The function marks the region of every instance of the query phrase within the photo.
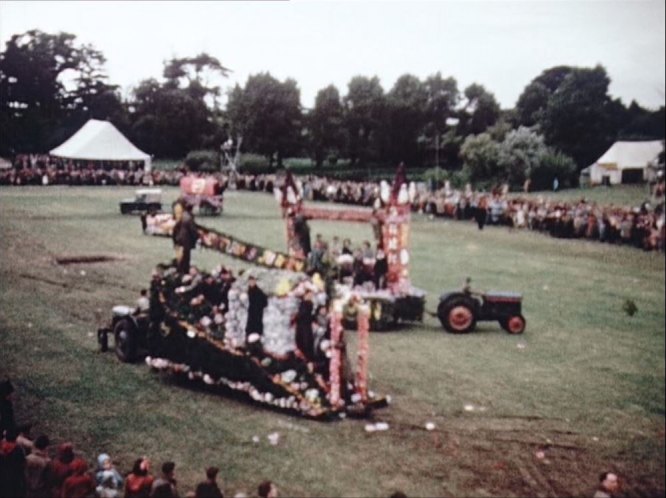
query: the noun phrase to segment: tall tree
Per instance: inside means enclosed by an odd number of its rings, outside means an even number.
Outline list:
[[[425,115],[428,96],[425,86],[416,76],[406,74],[399,77],[387,95],[388,113],[388,143],[386,159],[394,164],[404,162],[409,165],[420,164],[421,160],[419,156],[418,139],[422,134],[425,121]]]
[[[516,105],[516,124],[520,126],[526,126],[531,127],[542,122],[543,116],[551,97],[560,86],[564,80],[575,68],[567,66],[557,66],[545,70],[528,84],[521,94]]]
[[[609,78],[604,68],[599,65],[594,68],[575,69],[565,76],[557,91],[553,93],[544,112],[541,126],[547,143],[557,148],[574,159],[580,169],[590,164],[611,145],[616,138],[618,129],[618,117],[622,114],[621,103],[610,98],[608,94]]]
[[[131,130],[137,144],[154,154],[164,157],[179,158],[184,156],[190,151],[202,148],[218,149],[226,139],[223,126],[218,101],[220,90],[219,81],[228,75],[230,70],[222,65],[219,60],[205,53],[193,57],[175,58],[165,62],[163,72],[163,83],[153,79],[144,80],[135,88],[130,106],[131,112]]]
[[[212,133],[212,124],[209,119],[210,111],[202,100],[193,98],[184,90],[163,85],[154,79],[149,79],[141,82],[135,90],[131,106],[132,135],[138,145],[145,150],[160,157],[180,158],[185,156],[189,151],[201,148],[205,137]]]
[[[50,34],[37,30],[30,30],[25,33],[12,36],[6,44],[5,50],[0,55],[0,133],[2,137],[2,153],[31,152],[45,152],[60,142],[87,118],[122,110],[114,87],[107,84],[103,66],[105,62],[104,55],[89,45],[77,45],[75,35],[67,33]],[[68,90],[66,81],[74,81],[74,89]]]
[[[496,123],[500,116],[500,107],[493,94],[489,92],[481,85],[475,83],[469,86],[464,90],[465,104],[460,115],[461,122],[460,125],[465,134],[476,134],[483,133],[488,128]]]
[[[381,157],[383,145],[381,132],[386,113],[386,98],[378,77],[369,78],[364,76],[356,76],[349,82],[347,95],[343,99],[345,111],[345,126],[348,137],[348,153],[353,165],[376,161]]]
[[[242,138],[244,146],[249,150],[267,156],[271,168],[275,159],[278,167],[282,167],[282,160],[299,149],[303,120],[300,102],[300,91],[292,78],[281,82],[267,73],[261,73],[249,77],[244,87],[236,86],[230,93],[227,107],[227,111],[233,131],[238,139]]]
[[[221,78],[226,78],[232,70],[222,65],[218,59],[206,53],[202,53],[194,57],[174,58],[165,64],[163,75],[166,80],[167,87],[186,89],[189,95],[195,99],[204,99],[209,107],[216,109],[219,105],[218,98],[220,94],[220,84]]]
[[[460,101],[460,94],[454,77],[442,78],[441,73],[437,72],[427,78],[424,84],[427,96],[425,112],[425,122],[424,132],[429,148],[434,151],[434,160],[438,165],[441,158],[446,163],[454,163],[459,155],[461,140],[456,137],[455,129],[447,124],[453,119],[457,120],[457,113],[456,109]]]
[[[333,84],[317,92],[314,109],[310,113],[307,120],[310,137],[310,144],[317,167],[321,166],[326,155],[331,154],[338,158],[343,146],[343,128],[344,111],[339,91]]]

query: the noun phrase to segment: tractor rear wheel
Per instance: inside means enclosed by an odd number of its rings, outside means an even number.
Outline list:
[[[452,333],[466,333],[472,331],[475,327],[476,323],[475,308],[474,303],[469,299],[461,296],[451,298],[440,303],[438,310],[438,317],[443,327],[448,331]]]
[[[114,327],[115,351],[119,360],[126,363],[133,362],[136,358],[136,331],[133,323],[127,319],[122,319],[118,321]]]
[[[525,318],[521,315],[514,315],[507,318],[503,319],[500,323],[503,329],[509,333],[515,335],[522,334],[524,331],[526,326],[526,322]]]

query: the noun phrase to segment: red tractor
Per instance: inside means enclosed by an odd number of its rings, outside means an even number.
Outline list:
[[[477,321],[498,321],[502,328],[511,334],[523,334],[527,323],[522,313],[522,295],[514,292],[476,292],[469,290],[468,285],[461,291],[454,291],[441,294],[437,311],[437,315],[443,327],[451,333],[466,333],[474,330]]]

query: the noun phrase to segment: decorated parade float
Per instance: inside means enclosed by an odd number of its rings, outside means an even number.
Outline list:
[[[99,330],[98,335],[103,350],[108,349],[108,335],[113,334],[115,352],[120,360],[128,362],[143,358],[150,367],[211,385],[245,393],[254,401],[315,418],[325,418],[339,414],[367,415],[374,408],[385,406],[388,399],[375,395],[368,387],[369,335],[372,320],[377,325],[402,319],[422,319],[425,294],[410,285],[408,278],[409,209],[403,172],[399,171],[393,190],[384,195],[386,202],[371,212],[333,211],[303,207],[300,189],[289,174],[278,195],[286,220],[289,250],[285,253],[273,251],[196,224],[199,245],[255,265],[258,270],[233,277],[228,269],[219,267],[208,273],[193,267],[186,273],[179,272],[175,264],[159,265],[154,271],[146,304],[136,308],[115,306],[110,326]],[[320,274],[309,270],[298,225],[307,219],[323,219],[368,222],[373,225],[380,247],[386,247],[388,268],[385,288],[355,287],[341,281],[328,269]],[[263,333],[247,333],[252,304],[250,279],[267,292],[265,307],[261,316]],[[144,232],[155,235],[170,235],[176,222],[166,214],[147,217]],[[346,351],[345,319],[356,327],[357,358],[353,370]],[[311,337],[311,347],[305,348],[298,344],[299,329],[304,321]],[[309,310],[304,317],[301,309]]]
[[[200,215],[217,215],[221,214],[223,206],[223,189],[218,179],[212,176],[199,177],[193,174],[189,174],[180,179],[180,190],[181,198]]]
[[[306,206],[303,202],[302,189],[289,172],[282,187],[275,190],[276,198],[280,204],[286,224],[289,256],[304,260],[310,250],[308,219],[367,223],[371,225],[378,253],[382,253],[386,260],[386,274],[381,285],[371,282],[356,286],[352,280],[340,279],[339,293],[353,293],[369,304],[371,310],[370,321],[371,330],[385,330],[396,326],[398,322],[419,322],[423,320],[426,293],[412,285],[409,276],[410,251],[409,246],[411,213],[410,196],[414,195],[414,184],[408,185],[403,165],[399,166],[392,187],[385,181],[381,182],[378,201],[372,210],[346,207],[339,208]],[[347,265],[353,265],[352,255],[343,254],[331,263],[337,275]]]
[[[301,187],[289,173],[275,193],[286,225],[287,252],[274,251],[192,222],[200,246],[252,264],[256,269],[235,276],[221,265],[209,273],[193,267],[188,271],[179,271],[176,263],[158,265],[153,274],[149,295],[137,308],[115,306],[110,326],[99,330],[101,349],[108,349],[108,334],[113,335],[115,352],[120,360],[128,362],[143,358],[151,368],[243,393],[258,402],[314,418],[326,418],[344,413],[363,415],[387,404],[387,398],[376,396],[368,387],[369,332],[394,326],[398,321],[422,321],[426,293],[412,286],[409,279],[410,195],[403,168],[399,168],[393,186],[381,182],[379,200],[372,210],[344,209],[304,206]],[[368,223],[372,226],[377,249],[386,259],[384,279],[359,283],[344,276],[345,254],[313,268],[308,220],[331,220]],[[484,294],[472,292],[467,286],[462,291],[442,294],[437,314],[447,330],[460,333],[472,330],[477,320],[498,320],[510,333],[523,333],[525,322],[520,309],[521,295],[508,293]],[[154,213],[143,220],[145,234],[171,236],[176,222],[171,214]],[[357,358],[353,369],[346,353],[345,329],[356,328]],[[262,299],[259,332],[252,334],[250,324],[258,286]]]

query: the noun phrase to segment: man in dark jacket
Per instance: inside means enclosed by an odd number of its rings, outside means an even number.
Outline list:
[[[298,350],[308,361],[313,361],[315,356],[314,347],[313,322],[314,318],[313,315],[314,307],[312,291],[308,290],[300,303],[296,318],[296,333],[295,337]]]
[[[16,429],[12,399],[14,391],[14,388],[11,381],[7,380],[0,383],[0,439],[2,439],[4,432],[7,431]]]
[[[263,291],[257,284],[256,278],[253,276],[248,277],[248,301],[249,299],[248,316],[246,326],[246,336],[255,333],[263,336],[263,316],[264,308],[268,305],[268,300],[266,295]]]
[[[195,498],[224,498],[223,494],[220,489],[216,481],[217,475],[220,470],[216,467],[209,467],[206,471],[206,475],[207,479],[197,485],[195,493]]]
[[[5,439],[0,440],[0,498],[22,498],[26,496],[25,473],[26,458],[23,449],[17,444],[17,433],[15,429],[11,429],[6,431]]]
[[[198,237],[198,233],[194,218],[190,210],[188,210],[183,201],[178,201],[173,205],[174,218],[176,222],[173,228],[172,237],[176,254],[177,268],[182,275],[188,273],[190,268],[190,257],[191,251],[196,245]]]

